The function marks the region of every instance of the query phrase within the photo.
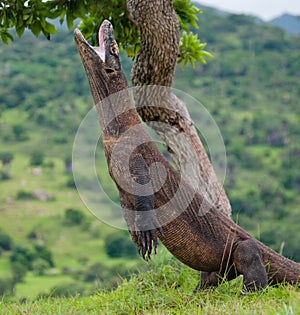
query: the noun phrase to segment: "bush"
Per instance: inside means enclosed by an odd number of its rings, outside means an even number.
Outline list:
[[[32,263],[36,257],[36,253],[33,249],[25,247],[17,246],[16,246],[12,249],[12,253],[10,257],[10,261],[12,264],[16,264],[18,263],[22,266],[23,266],[28,270],[32,270]]]
[[[0,231],[0,249],[7,251],[11,250],[12,244],[13,243],[12,239],[9,235],[5,233]]]
[[[22,264],[23,263],[17,262],[15,262],[11,264],[11,268],[13,276],[13,279],[15,283],[19,282],[23,282],[26,274],[28,270],[27,266]]]
[[[26,133],[26,128],[22,125],[19,124],[17,125],[12,126],[12,131],[14,136],[17,141],[23,141],[28,140],[28,137]]]
[[[89,267],[87,269],[84,273],[83,278],[83,280],[87,282],[102,281],[109,278],[111,273],[109,267],[105,266],[103,263],[99,262],[98,262],[96,263],[95,263]]]
[[[5,165],[10,164],[14,157],[14,155],[10,152],[0,152],[0,159],[2,162],[3,167]]]
[[[69,189],[70,188],[76,189],[76,186],[73,176],[71,177],[67,180],[66,185]]]
[[[46,270],[50,267],[48,262],[45,260],[41,258],[39,258],[35,260],[32,265],[33,272],[38,276],[42,276],[44,275]]]
[[[2,181],[6,180],[10,180],[11,179],[11,175],[6,171],[0,171],[0,180],[4,180]]]
[[[85,220],[85,216],[81,211],[74,209],[73,209],[70,208],[65,210],[64,218],[65,224],[71,226],[78,225],[82,224]]]
[[[135,247],[129,237],[127,232],[123,231],[120,231],[113,234],[108,235],[105,240],[105,250],[108,256],[113,257],[111,258],[125,257],[123,256],[130,257],[136,257],[137,255],[137,251]]]
[[[38,233],[34,231],[32,231],[27,234],[27,238],[30,240],[34,240],[38,238]]]
[[[35,256],[38,260],[41,259],[45,261],[48,265],[50,267],[54,267],[55,265],[53,259],[52,252],[45,246],[39,245],[35,245],[34,249],[36,253]]]
[[[30,159],[30,165],[33,166],[39,166],[43,165],[44,159],[44,153],[40,151],[35,151],[37,152],[33,152]]]
[[[17,198],[19,200],[30,200],[35,199],[35,198],[32,193],[32,192],[25,191],[23,190],[19,190],[17,193],[16,199]]]

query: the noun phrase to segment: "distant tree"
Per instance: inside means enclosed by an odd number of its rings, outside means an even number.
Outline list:
[[[2,170],[0,170],[0,180],[7,180],[11,178],[10,171],[10,165],[14,157],[13,153],[9,152],[0,152],[0,159],[2,163]]]
[[[11,237],[7,234],[1,231],[0,232],[0,249],[7,251],[11,250],[13,242]]]
[[[32,263],[36,257],[36,254],[34,250],[30,248],[21,246],[15,246],[12,250],[12,252],[10,256],[10,263],[11,261],[12,265],[16,265],[19,264],[28,270],[31,270],[32,268]]]
[[[48,268],[50,267],[48,262],[41,258],[37,258],[33,263],[33,264],[32,268],[34,273],[39,276],[43,276]]]
[[[66,184],[67,187],[70,188],[76,188],[76,183],[75,185],[74,177],[72,176],[70,176],[67,181]]]
[[[19,190],[17,193],[16,198],[19,200],[30,200],[35,199],[35,198],[32,193],[33,192],[29,192],[24,190]]]
[[[35,245],[34,247],[35,253],[36,251],[35,257],[40,260],[41,259],[43,260],[47,263],[49,267],[53,267],[55,266],[52,253],[50,249],[45,246],[39,245]]]
[[[13,153],[9,152],[0,152],[0,159],[2,163],[3,167],[4,167],[10,164],[12,161],[14,157]]]
[[[22,282],[23,282],[25,277],[28,270],[26,266],[19,262],[16,262],[11,264],[11,269],[13,276],[13,280],[15,283]]]
[[[128,257],[135,257],[136,255],[136,250],[127,233],[124,233],[124,231],[120,231],[113,234],[109,235],[105,238],[105,250],[108,256],[115,258],[127,256]]]
[[[14,136],[17,141],[23,141],[28,139],[28,137],[26,133],[26,129],[23,125],[19,124],[17,124],[12,126],[12,131]]]
[[[85,219],[85,215],[80,211],[75,209],[73,209],[70,208],[65,210],[64,219],[66,225],[71,225],[69,226],[75,225],[79,225],[83,223]]]
[[[41,151],[36,151],[31,154],[30,163],[31,166],[41,166],[43,164],[44,160],[44,153]]]

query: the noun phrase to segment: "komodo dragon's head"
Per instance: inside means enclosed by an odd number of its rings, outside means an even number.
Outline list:
[[[88,77],[95,103],[102,100],[118,90],[120,90],[125,88],[121,82],[127,81],[123,79],[123,74],[119,57],[119,52],[117,43],[114,37],[114,33],[112,24],[108,20],[104,20],[100,26],[98,35],[99,39],[99,47],[93,47],[87,42],[78,28],[75,29],[74,34],[75,42]],[[102,88],[98,88],[100,84]]]
[[[114,38],[113,26],[112,25],[108,20],[104,20],[100,27],[98,35],[99,41],[99,48],[94,48],[104,63],[113,70],[120,70],[121,66],[120,61],[118,56],[119,52],[117,43]]]

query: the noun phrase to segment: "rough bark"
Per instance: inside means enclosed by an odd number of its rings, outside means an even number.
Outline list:
[[[175,165],[187,182],[191,184],[193,188],[201,192],[209,202],[215,204],[218,210],[231,217],[231,206],[222,185],[217,177],[212,165],[198,135],[193,122],[184,103],[173,94],[164,89],[155,95],[152,99],[153,103],[146,107],[140,96],[144,94],[137,89],[135,100],[138,112],[142,119],[153,128],[167,149]],[[172,87],[174,73],[179,51],[179,43],[180,39],[178,19],[174,10],[172,0],[151,0],[147,1],[137,0],[127,0],[127,9],[130,17],[140,30],[141,43],[139,52],[132,70],[131,76],[133,85],[138,87],[145,86],[159,86]],[[189,161],[194,161],[193,170],[191,170]],[[148,95],[148,100],[152,98]]]

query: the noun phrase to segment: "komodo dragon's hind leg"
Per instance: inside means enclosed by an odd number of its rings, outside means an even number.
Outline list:
[[[235,279],[238,275],[243,274],[244,289],[248,291],[253,291],[261,289],[267,286],[268,282],[266,270],[263,264],[262,260],[260,256],[260,251],[258,246],[254,239],[247,239],[238,243],[232,255],[232,261],[233,265],[230,266],[227,271],[223,272],[201,272],[201,277],[199,282],[197,286],[194,291],[194,293],[198,292],[200,289],[208,287],[217,286],[224,280],[230,280]]]
[[[233,253],[233,263],[238,272],[242,274],[244,279],[244,288],[248,291],[253,291],[261,289],[267,286],[268,282],[267,274],[260,255],[260,251],[258,245],[254,239],[248,239],[238,243]]]
[[[218,286],[220,283],[226,280],[229,281],[234,279],[239,275],[233,267],[226,272],[221,273],[219,272],[201,272],[200,277],[200,279],[196,287],[193,292],[196,293],[205,288]]]

